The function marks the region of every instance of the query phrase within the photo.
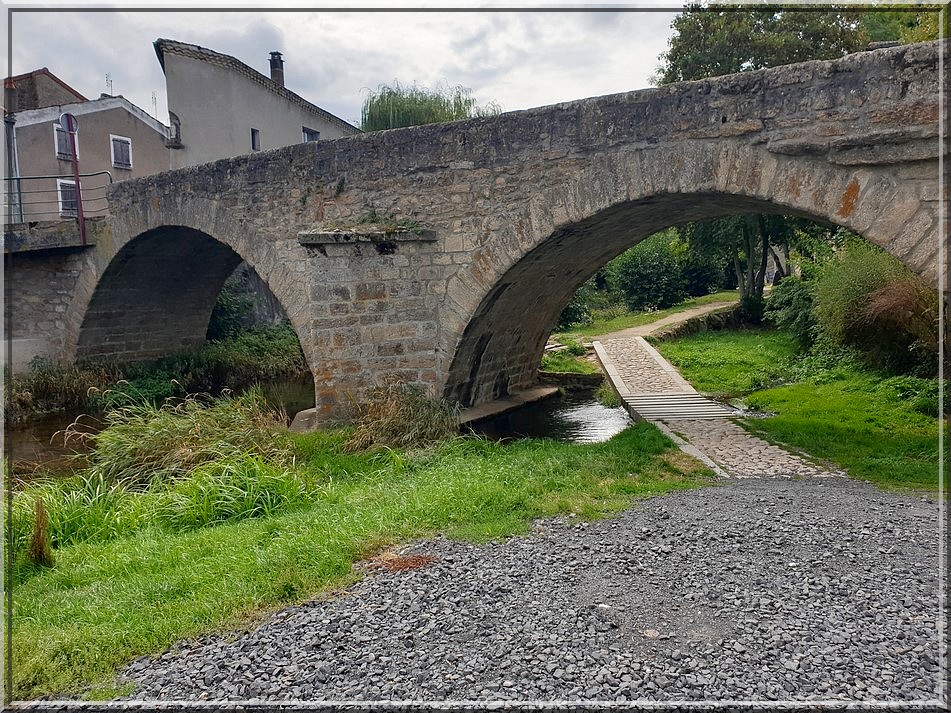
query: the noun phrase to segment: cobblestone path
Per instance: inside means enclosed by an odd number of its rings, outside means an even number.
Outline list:
[[[628,390],[634,393],[665,392],[696,392],[693,388],[671,365],[660,362],[645,347],[644,342],[636,337],[622,337],[602,340],[601,344]]]
[[[845,475],[842,471],[832,470],[798,456],[751,434],[727,418],[692,419],[690,415],[657,419],[664,429],[686,442],[679,445],[688,452],[705,460],[723,475],[734,478],[827,477]],[[651,327],[658,328],[666,325],[654,324],[639,328],[637,336],[628,332],[605,336],[595,343],[599,357],[616,390],[622,395],[655,394],[686,394],[697,392],[660,354],[643,340],[641,335],[649,334]]]
[[[830,470],[806,460],[751,434],[728,419],[707,419],[703,420],[680,420],[666,423],[667,427],[713,461],[733,478],[782,477],[800,477],[805,476],[818,477],[845,476],[843,472]]]

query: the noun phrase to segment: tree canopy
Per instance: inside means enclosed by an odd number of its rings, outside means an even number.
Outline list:
[[[693,80],[811,60],[836,58],[866,48],[869,42],[893,40],[905,42],[932,39],[937,36],[937,15],[936,11],[895,7],[872,11],[850,10],[792,10],[772,8],[741,7],[695,3],[674,18],[668,51],[661,55],[661,64],[655,77],[656,84]]]
[[[500,114],[501,108],[495,101],[479,107],[469,88],[460,85],[431,88],[414,85],[407,87],[397,81],[390,85],[382,85],[375,91],[370,91],[365,99],[361,113],[361,130],[370,131],[460,120],[474,117]]]
[[[937,35],[937,13],[933,10],[891,6],[886,9],[867,11],[848,9],[794,10],[771,7],[741,7],[694,2],[674,18],[668,50],[659,57],[662,63],[654,77],[657,84],[694,80],[812,60],[837,58],[866,48],[870,41],[914,41],[930,39]],[[776,216],[741,215],[707,220],[683,226],[678,230],[693,251],[717,256],[732,264],[744,308],[753,319],[761,309],[768,258],[771,252],[778,266],[781,262],[776,249],[788,254],[790,244],[810,236],[811,232],[793,219]]]
[[[861,12],[843,12],[777,11],[772,9],[738,8],[720,9],[716,6],[703,7],[695,4],[675,17],[672,23],[673,34],[668,51],[661,56],[663,64],[656,78],[659,84],[698,79],[815,59],[831,59],[866,47],[870,38],[861,25]]]

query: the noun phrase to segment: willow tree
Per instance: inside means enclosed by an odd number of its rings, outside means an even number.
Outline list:
[[[372,131],[433,123],[447,122],[501,113],[501,107],[495,101],[479,107],[470,89],[460,85],[435,87],[431,89],[414,84],[408,87],[395,82],[391,85],[382,85],[375,91],[370,91],[365,99],[361,113],[361,130]]]

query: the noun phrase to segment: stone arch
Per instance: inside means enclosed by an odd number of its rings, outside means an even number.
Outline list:
[[[450,281],[441,349],[450,357],[443,395],[469,406],[500,398],[531,385],[547,334],[574,292],[606,262],[654,232],[670,226],[694,220],[742,213],[791,214],[852,229],[895,256],[934,285],[937,281],[938,211],[890,170],[833,164],[817,157],[782,154],[762,146],[721,140],[624,151],[592,159],[560,186],[532,195],[524,208],[502,224],[474,252],[472,262]]]
[[[306,325],[301,302],[294,299],[296,283],[288,265],[277,257],[270,242],[257,240],[245,226],[233,224],[226,212],[207,199],[177,197],[174,201],[139,201],[110,219],[110,232],[87,257],[77,289],[67,311],[67,353],[70,358],[98,356],[140,361],[203,342],[212,310],[225,280],[243,260],[251,266],[279,301],[303,345]],[[308,363],[313,356],[305,349]]]
[[[241,257],[226,245],[198,231],[178,226],[164,226],[142,234],[122,247],[110,262],[100,279],[85,312],[76,347],[76,357],[107,357],[125,361],[153,359],[171,352],[202,345],[212,309],[225,280],[241,261]]]

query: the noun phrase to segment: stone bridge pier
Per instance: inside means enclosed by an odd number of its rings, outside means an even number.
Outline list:
[[[749,212],[795,215],[852,229],[897,257],[935,286],[946,273],[938,258],[942,227],[939,205],[939,42],[853,54],[837,61],[807,63],[596,98],[462,122],[387,131],[259,153],[117,184],[109,194],[111,215],[92,249],[72,256],[60,340],[63,357],[103,356],[142,359],[200,342],[221,283],[241,258],[253,266],[283,305],[302,343],[314,378],[319,421],[346,420],[369,389],[391,378],[431,386],[436,393],[474,406],[532,386],[546,337],[574,291],[606,262],[658,229],[692,220]],[[373,217],[389,216],[382,232],[367,228]]]

